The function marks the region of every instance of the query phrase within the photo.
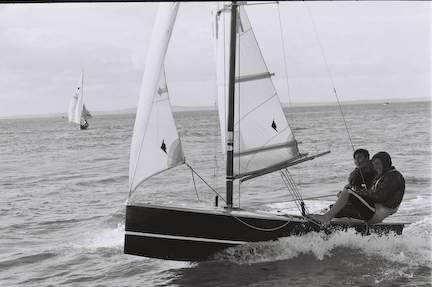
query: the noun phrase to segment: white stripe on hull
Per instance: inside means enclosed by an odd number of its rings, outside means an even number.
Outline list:
[[[206,242],[224,244],[230,244],[239,245],[248,243],[249,242],[241,241],[236,241],[226,240],[214,239],[204,238],[192,237],[180,236],[170,235],[158,234],[146,233],[138,232],[126,231],[125,233],[126,235],[130,235],[148,237],[167,239],[175,240],[190,241]]]

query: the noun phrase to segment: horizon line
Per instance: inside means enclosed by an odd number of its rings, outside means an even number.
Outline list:
[[[397,103],[406,102],[413,102],[432,101],[432,97],[419,97],[415,98],[377,99],[342,101],[339,103],[352,104],[384,103],[399,102]],[[7,119],[30,118],[38,118],[63,116],[67,116],[68,112],[66,111],[64,112],[53,113],[39,114],[33,114],[4,116],[0,116],[0,119]],[[337,102],[329,101],[325,101],[321,102],[303,102],[281,103],[282,107],[286,108],[289,107],[301,107],[314,106],[333,105],[337,105]],[[174,105],[172,106],[173,112],[190,111],[198,111],[214,109],[215,105],[193,106],[184,106]],[[130,108],[126,108],[117,110],[106,110],[100,111],[97,110],[90,112],[94,115],[122,114],[128,114],[136,112],[137,107]]]

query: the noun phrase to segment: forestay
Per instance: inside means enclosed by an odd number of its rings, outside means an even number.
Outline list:
[[[129,185],[130,193],[136,189],[138,185],[148,178],[160,172],[175,166],[184,162],[183,152],[178,134],[172,113],[165,76],[164,67],[164,61],[169,42],[178,10],[179,3],[166,2],[160,4],[154,28],[149,50],[141,89],[133,135],[131,147],[129,178]]]
[[[287,121],[269,72],[258,45],[244,7],[240,6],[237,22],[237,38],[235,72],[236,72],[234,130],[234,176],[238,178],[265,170],[299,158],[299,154],[296,142]],[[226,155],[227,129],[227,107],[229,64],[229,31],[230,9],[224,9],[215,5],[213,9],[213,33],[215,40],[219,116],[220,120],[223,151]]]

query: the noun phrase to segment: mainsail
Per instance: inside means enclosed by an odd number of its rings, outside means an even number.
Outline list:
[[[234,176],[238,178],[249,175],[293,161],[299,158],[297,144],[287,121],[269,72],[258,45],[244,7],[240,6],[237,21],[237,37],[235,74],[234,135],[234,162],[233,166]],[[213,7],[213,23],[216,55],[219,115],[220,120],[223,152],[226,153],[227,131],[227,114],[228,105],[227,101],[229,66],[228,59],[225,55],[229,54],[228,47],[230,31],[229,24],[231,11],[222,7]]]
[[[90,113],[85,106],[83,98],[83,85],[84,71],[83,71],[77,82],[76,87],[76,88],[73,93],[72,96],[69,107],[68,114],[68,120],[75,123],[79,125],[83,124],[86,120],[92,117]]]
[[[168,2],[160,4],[154,27],[141,89],[133,135],[131,147],[129,177],[129,187],[130,193],[134,191],[141,182],[154,175],[184,162],[183,152],[178,134],[172,113],[165,76],[164,67],[164,61],[169,42],[180,3],[174,3]]]

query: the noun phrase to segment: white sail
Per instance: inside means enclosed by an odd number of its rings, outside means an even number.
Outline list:
[[[164,61],[169,42],[178,10],[179,3],[166,2],[160,4],[154,28],[147,59],[139,100],[131,147],[129,178],[129,188],[131,193],[146,179],[164,170],[168,169],[184,162],[183,152],[178,134],[173,117],[165,78],[164,67]]]
[[[84,124],[84,122],[92,117],[90,113],[85,106],[83,98],[83,85],[84,71],[83,71],[77,83],[70,102],[68,113],[68,118],[69,122],[73,122],[79,125]]]
[[[77,82],[76,87],[72,95],[69,107],[68,114],[68,120],[77,124],[80,124],[81,117],[83,108],[84,107],[83,98],[83,83],[84,71],[83,71]]]
[[[294,160],[298,155],[297,144],[289,126],[267,67],[263,58],[244,8],[240,5],[237,21],[237,37],[235,70],[236,78],[235,92],[234,137],[234,176],[241,177],[247,175]],[[213,22],[216,56],[219,114],[221,129],[223,150],[226,154],[227,110],[228,80],[229,72],[229,54],[230,16],[230,9],[224,9],[219,13],[213,10]]]
[[[82,112],[81,114],[81,118],[82,120],[86,120],[92,118],[91,114],[90,113],[86,107],[85,108],[85,104],[83,104]]]

